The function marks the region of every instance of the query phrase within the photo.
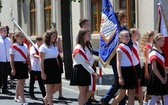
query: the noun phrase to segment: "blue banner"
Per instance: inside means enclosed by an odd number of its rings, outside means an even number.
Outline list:
[[[111,3],[110,0],[101,0],[103,1],[102,4],[102,13],[101,22],[100,37],[99,54],[99,58],[103,66],[106,67],[109,63],[110,61],[114,56],[115,55],[119,40],[118,36],[119,30],[120,25],[119,24],[117,17],[114,11]]]

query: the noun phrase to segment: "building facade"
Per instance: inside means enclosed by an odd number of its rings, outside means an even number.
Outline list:
[[[62,24],[61,25],[61,21],[65,21],[61,19],[61,0],[0,0],[2,1],[2,5],[3,7],[0,14],[0,26],[4,26],[8,25],[10,27],[11,31],[16,31],[17,29],[14,25],[14,24],[10,19],[11,17],[15,18],[16,21],[23,29],[32,39],[36,35],[43,35],[46,30],[52,27],[56,27],[57,30],[59,35],[61,36],[64,29],[61,28]],[[160,0],[111,0],[111,2],[113,5],[114,10],[116,11],[120,9],[125,9],[127,12],[128,20],[127,24],[126,24],[128,28],[134,27],[138,28],[141,34],[149,30],[155,30],[156,28],[158,15],[157,17],[157,4]],[[87,18],[90,20],[90,24],[91,28],[90,28],[92,35],[91,34],[93,46],[94,48],[98,48],[100,27],[101,21],[101,16],[102,0],[81,0],[80,2],[76,1],[78,2],[73,2],[73,1],[69,4],[71,8],[70,9],[70,24],[66,24],[71,26],[71,31],[69,34],[71,37],[72,48],[75,45],[76,41],[76,36],[78,33],[79,28],[80,30],[79,23],[79,19],[82,18]],[[168,20],[168,11],[166,11],[166,8],[168,4],[168,0],[161,0],[163,7],[164,13],[167,20]]]

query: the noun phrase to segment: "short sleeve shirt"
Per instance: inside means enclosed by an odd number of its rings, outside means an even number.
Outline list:
[[[19,52],[13,48],[10,48],[9,51],[9,53],[14,55],[14,61],[26,61],[24,57],[19,53],[21,52]],[[28,56],[28,49],[26,44],[20,45],[16,43],[12,44],[18,47],[18,48],[22,50],[22,51],[26,56],[27,58]]]
[[[59,53],[58,49],[57,48],[57,47],[53,46],[55,45],[51,45],[50,47],[47,47],[44,43],[41,47],[40,45],[39,52],[41,52],[45,53],[45,55],[44,59],[57,58],[57,57]]]

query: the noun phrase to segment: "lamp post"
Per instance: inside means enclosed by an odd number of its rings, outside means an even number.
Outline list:
[[[70,79],[71,72],[72,70],[72,55],[71,44],[70,29],[70,8],[71,0],[61,0],[61,16],[62,20],[61,18],[62,22],[61,20],[62,24],[62,35],[63,49],[64,63],[65,67],[64,65],[65,69],[65,77],[67,80]]]

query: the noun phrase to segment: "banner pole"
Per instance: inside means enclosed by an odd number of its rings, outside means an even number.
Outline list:
[[[17,23],[14,18],[11,18],[11,21],[15,22],[14,23],[19,29],[23,34],[24,36],[29,42],[30,43],[38,50],[33,42],[29,37],[23,30]]]

